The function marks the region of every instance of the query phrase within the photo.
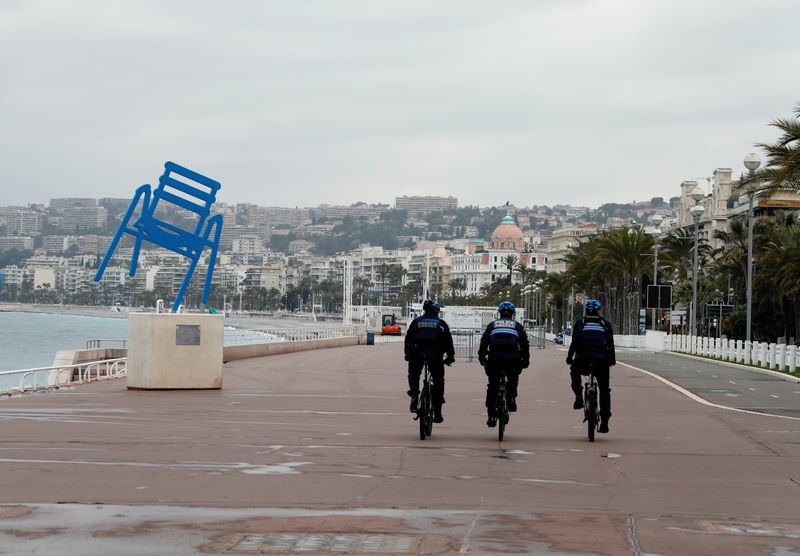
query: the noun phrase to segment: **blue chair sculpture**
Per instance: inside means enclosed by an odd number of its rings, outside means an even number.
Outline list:
[[[172,162],[165,162],[165,172],[160,176],[158,187],[152,191],[148,183],[138,188],[98,269],[94,281],[100,281],[123,233],[131,234],[135,239],[129,275],[135,275],[142,242],[146,241],[180,254],[190,259],[190,265],[172,307],[172,312],[177,312],[205,246],[211,249],[202,297],[202,303],[207,304],[223,223],[221,214],[210,216],[210,209],[222,184],[214,180]],[[170,205],[188,211],[197,218],[196,226],[190,231],[162,220],[157,213],[158,207]],[[137,207],[141,207],[138,218],[131,227],[130,221]]]

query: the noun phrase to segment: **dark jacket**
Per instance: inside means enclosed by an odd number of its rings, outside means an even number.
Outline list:
[[[454,346],[452,337],[449,327],[446,322],[434,315],[427,314],[413,320],[408,327],[405,338],[404,349],[405,360],[409,361],[414,359],[441,358],[445,353],[448,360],[454,360]]]
[[[572,332],[572,340],[568,350],[567,362],[571,365],[574,359],[576,366],[581,367],[583,362],[611,366],[616,364],[613,330],[610,322],[598,315],[587,315],[575,323]]]
[[[527,334],[522,324],[510,318],[502,318],[489,323],[482,336],[478,353],[479,359],[482,365],[486,363],[488,359],[494,356],[518,358],[525,369],[529,364],[530,350]]]

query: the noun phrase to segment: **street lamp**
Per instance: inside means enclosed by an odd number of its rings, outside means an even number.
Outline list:
[[[753,235],[753,227],[754,221],[753,204],[754,192],[751,188],[748,198],[748,244],[747,267],[747,285],[746,312],[746,341],[751,341],[751,324],[752,302],[752,257]],[[759,156],[755,153],[750,153],[744,157],[744,165],[748,170],[750,179],[754,176],[755,171],[760,167],[761,163]]]
[[[661,232],[660,227],[663,221],[663,215],[656,214],[652,216],[651,221],[656,229],[653,235],[654,241],[654,259],[653,282],[654,285],[658,286],[658,242]],[[658,309],[653,307],[652,320],[652,329],[656,331],[657,313]]]
[[[694,239],[693,270],[692,299],[690,319],[690,334],[697,335],[696,326],[697,298],[698,255],[699,246],[698,233],[698,229],[699,221],[704,212],[704,208],[698,202],[706,195],[701,187],[697,186],[691,191],[690,196],[696,203],[689,211],[692,217],[694,224]]]

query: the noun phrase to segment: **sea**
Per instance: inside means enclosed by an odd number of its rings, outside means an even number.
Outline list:
[[[10,312],[0,312],[0,371],[45,367],[51,366],[58,351],[63,350],[85,348],[87,340],[100,339],[127,340],[128,319],[42,313]]]
[[[0,371],[47,367],[51,366],[58,351],[85,348],[88,339],[127,340],[128,327],[127,314],[123,318],[111,317],[57,314],[57,313],[0,311]],[[244,317],[225,317],[225,346],[240,343],[261,343],[271,341],[270,334],[258,331],[262,329],[313,327],[334,327],[342,324],[334,322],[318,323],[292,319],[248,318]],[[108,344],[117,348],[118,344]]]

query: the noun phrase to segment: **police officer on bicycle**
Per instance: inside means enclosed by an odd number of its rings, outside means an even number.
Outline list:
[[[591,299],[585,303],[585,317],[577,321],[573,327],[572,338],[566,361],[570,367],[571,387],[575,397],[573,409],[583,409],[581,375],[594,374],[599,388],[599,405],[601,421],[597,432],[609,433],[608,424],[611,416],[610,379],[610,367],[616,364],[612,325],[598,313],[602,307],[599,301]]]
[[[446,322],[438,317],[441,308],[439,304],[431,300],[426,300],[423,305],[424,314],[411,322],[407,330],[404,347],[405,360],[408,361],[408,394],[411,398],[410,409],[412,413],[416,412],[418,403],[420,374],[426,361],[433,380],[432,394],[434,411],[434,422],[439,423],[443,422],[443,417],[441,412],[444,401],[444,365],[451,365],[455,360],[453,339],[449,328]],[[443,355],[447,355],[443,361]]]
[[[495,427],[498,416],[495,413],[495,402],[502,371],[505,370],[508,389],[508,409],[512,412],[517,411],[516,399],[519,376],[522,370],[529,366],[530,356],[529,344],[526,332],[523,326],[513,318],[515,314],[515,307],[510,301],[503,301],[498,307],[499,319],[495,320],[488,325],[481,339],[478,354],[480,364],[484,367],[488,380],[485,405],[488,413],[487,426]]]

